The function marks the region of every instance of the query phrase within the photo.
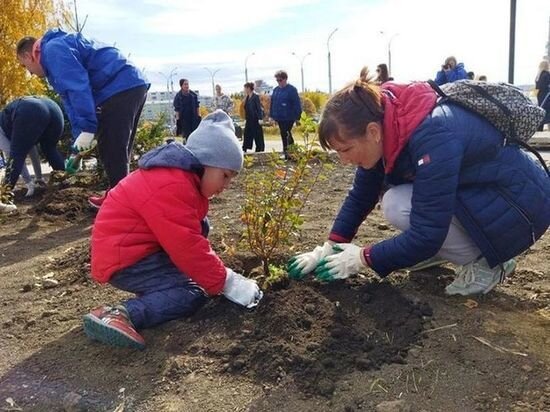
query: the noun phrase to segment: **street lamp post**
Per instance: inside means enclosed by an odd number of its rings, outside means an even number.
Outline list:
[[[331,38],[338,29],[339,28],[335,28],[330,34],[328,37],[327,41],[328,61],[328,70],[329,90],[329,94],[333,93],[332,92],[332,82],[331,63],[331,57],[330,46],[329,41],[330,43]]]
[[[212,70],[206,67],[203,68],[208,71],[211,77],[213,95],[213,101],[214,103],[215,95],[215,89],[214,78],[216,74],[220,69]]]
[[[394,33],[390,38],[388,42],[388,75],[391,76],[392,72],[392,62],[391,45],[394,38],[400,34],[398,33]],[[380,34],[384,35],[385,34],[384,31],[380,31]]]
[[[245,82],[248,83],[248,73],[247,64],[248,60],[250,57],[255,55],[255,52],[250,53],[245,59]]]
[[[304,61],[307,56],[311,55],[311,53],[309,52],[301,57],[300,57],[294,52],[292,52],[292,56],[293,55],[300,61],[301,77],[301,84],[302,94],[305,90],[304,83],[304,72],[303,65]]]
[[[175,124],[175,120],[173,110],[170,110],[170,104],[171,104],[170,100],[174,91],[173,86],[173,82],[172,78],[177,72],[178,67],[174,67],[169,73],[169,75],[167,75],[162,72],[157,72],[161,75],[166,79],[166,84],[167,100],[168,102],[166,111],[168,112],[171,128],[173,128]],[[170,92],[170,85],[172,89],[172,95]]]

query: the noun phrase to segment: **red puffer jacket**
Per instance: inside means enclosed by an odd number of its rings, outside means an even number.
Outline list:
[[[162,249],[166,252],[180,271],[188,276],[204,289],[210,296],[221,293],[225,282],[226,270],[223,263],[211,248],[209,241],[201,233],[201,223],[208,211],[208,199],[200,194],[200,178],[193,172],[176,168],[162,167],[155,167],[150,169],[139,169],[129,175],[110,191],[97,216],[92,232],[91,249],[93,278],[101,283],[108,282],[116,272],[132,265],[145,257]]]

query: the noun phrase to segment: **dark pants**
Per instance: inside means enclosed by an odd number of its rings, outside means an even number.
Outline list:
[[[116,94],[107,100],[97,108],[98,127],[97,136],[99,157],[104,166],[110,187],[113,187],[129,173],[129,165],[134,141],[140,117],[147,95],[148,86],[140,86]]]
[[[537,96],[538,102],[540,107],[544,109],[546,113],[545,117],[537,130],[539,131],[543,131],[544,125],[550,123],[550,92],[549,92],[544,96]]]
[[[175,266],[165,252],[161,251],[153,254],[143,259],[132,266],[120,271],[111,279],[110,284],[119,289],[134,293],[138,296],[123,303],[128,312],[130,318],[136,329],[148,328],[172,320],[190,316],[207,302],[208,298],[202,289]]]
[[[51,167],[55,170],[64,170],[64,160],[56,147],[64,129],[64,121],[62,111],[56,103],[49,99],[30,97],[20,98],[16,108],[10,136],[6,136],[10,141],[10,155],[8,161],[5,180],[12,187],[16,184],[28,154],[35,145],[39,144],[44,155]]]
[[[181,135],[186,140],[192,132],[197,128],[201,120],[200,118],[194,117],[182,117],[181,112],[178,120],[179,128],[177,124],[177,136]]]
[[[262,127],[257,119],[255,120],[247,120],[245,125],[243,143],[243,149],[244,151],[252,149],[254,141],[256,152],[264,152],[265,148],[264,136]]]
[[[292,134],[292,128],[294,124],[294,121],[278,121],[283,147],[283,152],[286,153],[287,151],[288,145],[290,145],[294,144],[294,140]]]

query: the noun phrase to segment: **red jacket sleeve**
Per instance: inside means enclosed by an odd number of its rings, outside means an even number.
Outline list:
[[[198,206],[202,200],[198,198],[200,194],[193,188],[180,182],[169,184],[158,189],[143,206],[141,211],[142,215],[161,246],[181,272],[188,276],[206,291],[210,295],[220,294],[225,284],[226,272],[224,264],[212,249],[209,242],[201,233],[201,217],[198,213]]]

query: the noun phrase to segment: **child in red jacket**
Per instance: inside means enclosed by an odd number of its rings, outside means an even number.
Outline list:
[[[243,155],[230,117],[220,109],[206,117],[190,136],[186,146],[173,142],[150,151],[140,159],[139,168],[121,181],[109,193],[98,214],[93,227],[91,244],[92,276],[100,283],[108,282],[117,288],[133,293],[137,296],[115,307],[101,306],[84,316],[84,330],[90,338],[115,346],[125,346],[144,349],[145,343],[138,330],[190,315],[203,305],[209,297],[223,293],[226,298],[243,306],[254,307],[263,295],[255,281],[248,279],[226,267],[212,249],[207,239],[208,229],[207,215],[209,198],[223,192],[242,167]]]

